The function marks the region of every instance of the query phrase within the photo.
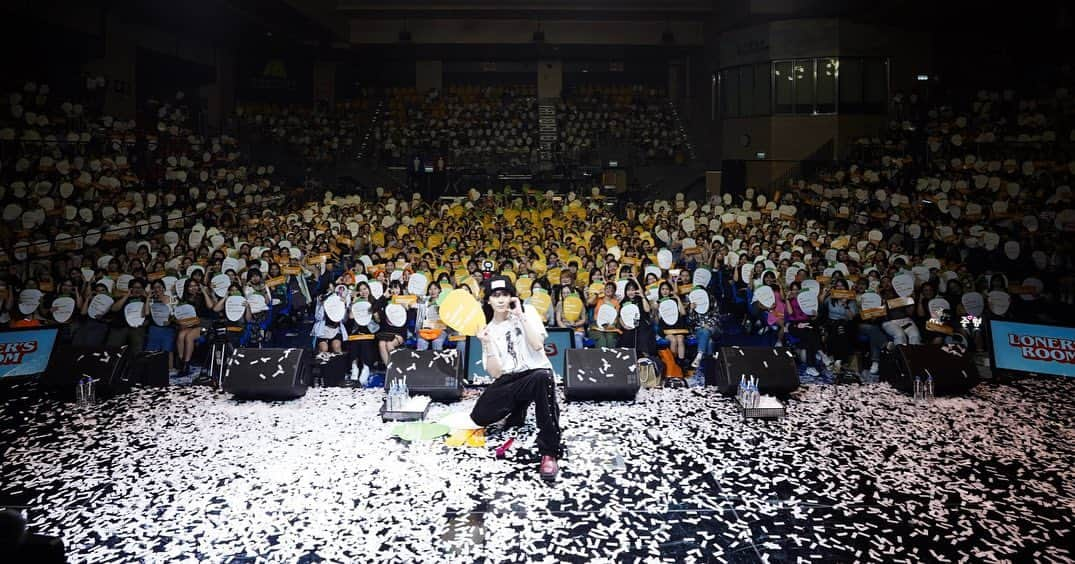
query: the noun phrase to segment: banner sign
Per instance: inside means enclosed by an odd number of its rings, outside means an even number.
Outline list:
[[[1069,377],[1075,377],[1075,328],[1029,324],[995,320],[990,320],[990,327],[992,338],[993,368],[997,369]]]
[[[0,378],[9,377],[25,376],[43,373],[47,369],[59,329],[57,327],[6,331],[0,331]]]

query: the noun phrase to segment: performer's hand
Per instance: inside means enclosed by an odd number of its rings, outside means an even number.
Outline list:
[[[510,312],[517,317],[521,317],[523,313],[521,301],[517,297],[513,297],[510,301]]]

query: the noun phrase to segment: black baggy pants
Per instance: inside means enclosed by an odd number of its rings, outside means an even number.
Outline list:
[[[539,454],[561,457],[561,432],[559,424],[559,410],[556,398],[554,378],[551,369],[535,369],[521,372],[502,375],[489,385],[478,399],[471,413],[472,420],[478,425],[487,426],[510,415],[520,418],[524,417],[530,404],[534,402],[538,429],[537,444]]]

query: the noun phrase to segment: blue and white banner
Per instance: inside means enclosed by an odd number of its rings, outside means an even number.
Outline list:
[[[46,372],[55,343],[58,332],[57,326],[49,328],[42,328],[0,331],[0,378],[32,375]]]
[[[992,336],[994,367],[998,369],[1071,377],[1075,377],[1075,328],[1019,323],[993,320],[990,325]]]

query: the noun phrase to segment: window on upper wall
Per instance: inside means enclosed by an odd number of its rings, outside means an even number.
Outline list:
[[[721,71],[720,106],[723,117],[740,117],[779,114],[807,115],[826,114],[885,113],[887,109],[888,91],[888,60],[881,58],[852,58],[822,57],[739,66]]]
[[[768,115],[772,113],[771,86],[772,75],[770,62],[753,65],[754,85],[754,95],[753,110],[756,115]]]
[[[887,109],[888,93],[887,74],[887,61],[883,59],[865,59],[863,66],[863,113],[885,113]]]
[[[795,114],[812,114],[814,111],[813,103],[814,97],[814,76],[813,59],[808,59],[804,60],[798,60],[794,62],[795,88]]]
[[[837,78],[839,70],[839,60],[835,58],[823,58],[817,60],[816,97],[816,112],[825,114],[829,113],[833,113],[837,112],[836,101]]]
[[[739,73],[737,68],[725,72],[724,90],[727,117],[741,117],[739,99]]]
[[[756,114],[753,107],[754,97],[754,77],[750,66],[738,67],[739,75],[739,92],[740,114],[743,116],[750,116]]]
[[[795,87],[794,62],[790,61],[774,63],[773,68],[774,105],[773,110],[773,114],[782,114],[793,113],[795,101]]]
[[[841,58],[839,62],[839,108],[841,113],[863,113],[863,100],[862,79],[863,75],[861,59]]]

